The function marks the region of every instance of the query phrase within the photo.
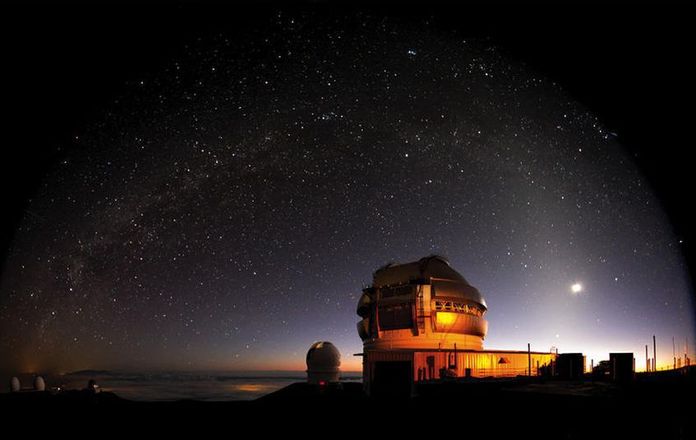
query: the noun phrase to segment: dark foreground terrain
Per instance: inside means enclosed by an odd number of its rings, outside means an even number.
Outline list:
[[[2,421],[5,429],[12,427],[21,431],[71,437],[136,436],[153,433],[159,438],[167,436],[250,438],[280,437],[307,438],[383,437],[388,439],[421,437],[437,439],[474,438],[594,439],[601,438],[696,439],[696,381],[693,375],[644,377],[626,384],[586,381],[563,381],[531,379],[434,383],[419,386],[417,397],[409,399],[378,399],[365,397],[360,383],[347,383],[322,389],[302,383],[297,383],[254,401],[222,402],[179,401],[173,402],[135,402],[122,399],[111,393],[92,394],[85,391],[4,394],[0,396]]]

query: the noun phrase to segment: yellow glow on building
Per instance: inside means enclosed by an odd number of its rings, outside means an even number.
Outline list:
[[[436,318],[438,326],[446,327],[451,326],[456,322],[457,318],[457,313],[453,312],[436,312]]]

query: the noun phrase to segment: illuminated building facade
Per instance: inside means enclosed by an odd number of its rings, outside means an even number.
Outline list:
[[[471,285],[442,257],[430,256],[411,263],[386,265],[375,272],[372,285],[364,290],[358,304],[357,313],[362,319],[357,325],[359,334],[363,341],[363,383],[368,393],[398,389],[412,391],[413,385],[419,382],[458,377],[506,377],[541,374],[544,368],[550,368],[555,354],[524,351],[484,350],[483,343],[489,326],[485,318],[487,306],[482,294]]]

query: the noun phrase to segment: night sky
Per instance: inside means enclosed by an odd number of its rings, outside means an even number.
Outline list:
[[[332,340],[342,352],[344,369],[359,370],[356,302],[375,269],[389,262],[406,262],[431,254],[444,255],[484,296],[489,306],[487,348],[524,350],[528,341],[538,351],[582,352],[597,362],[611,351],[635,351],[638,369],[644,368],[644,346],[657,334],[659,364],[672,364],[672,335],[682,349],[688,336],[693,358],[694,326],[690,283],[682,245],[652,188],[623,145],[622,135],[555,80],[481,34],[471,36],[432,17],[396,18],[373,13],[317,14],[305,11],[271,11],[244,27],[187,32],[143,68],[131,66],[116,90],[54,146],[62,152],[27,196],[6,254],[0,287],[0,356],[4,369],[24,371],[67,371],[88,368],[254,370],[302,369],[307,348],[316,340]]]

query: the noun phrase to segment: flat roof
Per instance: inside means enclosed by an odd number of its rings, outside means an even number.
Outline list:
[[[525,354],[556,355],[556,353],[550,352],[523,351],[515,350],[483,350],[461,349],[456,349],[457,352],[466,353],[483,353],[481,354],[490,353],[504,353]],[[389,350],[382,349],[364,350],[364,351],[383,352],[452,352],[456,350],[454,348],[432,349],[414,349],[401,348],[397,349],[387,349]],[[579,354],[577,353],[565,353],[567,354]],[[558,353],[559,355],[564,353]]]

